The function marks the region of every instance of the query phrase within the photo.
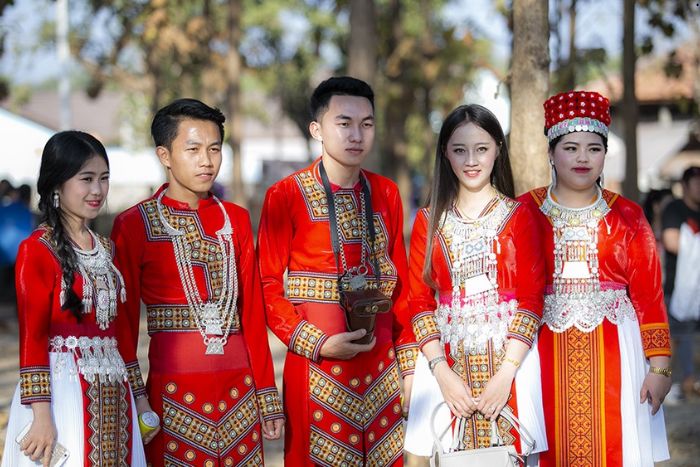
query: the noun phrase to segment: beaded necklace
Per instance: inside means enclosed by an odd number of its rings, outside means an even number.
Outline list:
[[[88,228],[94,247],[89,250],[83,250],[73,244],[73,249],[77,258],[77,267],[82,279],[82,293],[83,313],[88,314],[94,306],[95,312],[95,319],[100,329],[105,330],[117,315],[117,289],[119,289],[119,298],[123,304],[126,300],[126,292],[122,275],[115,266],[110,255],[94,233]],[[60,298],[61,305],[65,304],[67,284],[62,280]]]
[[[173,227],[163,214],[164,208],[161,201],[164,194],[163,191],[156,200],[158,213],[165,232],[169,235],[172,242],[180,280],[189,306],[206,348],[205,354],[223,354],[232,324],[237,313],[238,283],[234,246],[232,238],[233,230],[229,217],[222,203],[216,196],[212,196],[222,212],[224,219],[224,226],[215,233],[222,256],[223,265],[221,274],[222,284],[221,293],[216,301],[203,301],[197,285],[192,264],[194,249],[187,240],[185,226],[181,225],[177,228]]]

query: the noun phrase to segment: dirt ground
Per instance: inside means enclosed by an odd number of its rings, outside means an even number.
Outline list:
[[[671,453],[671,460],[657,465],[661,467],[695,467],[700,466],[700,406],[700,398],[688,400],[675,406],[664,407]],[[7,423],[9,406],[18,380],[18,332],[13,308],[0,305],[0,459],[5,439],[5,431]],[[279,441],[265,443],[265,462],[268,467],[283,467],[283,442]],[[281,387],[282,370],[286,348],[274,336],[270,335],[270,341],[275,365],[278,387]],[[147,337],[143,331],[139,357],[145,374],[147,370],[147,362],[145,356]],[[406,465],[414,467],[429,465],[424,459],[414,457],[406,458]],[[697,339],[696,349],[700,351],[700,339]]]

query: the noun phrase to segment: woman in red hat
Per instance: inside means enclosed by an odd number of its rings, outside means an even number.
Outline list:
[[[549,449],[540,456],[541,466],[650,466],[669,457],[661,404],[671,385],[669,328],[663,298],[660,266],[653,233],[638,204],[602,188],[602,177],[610,119],[608,99],[595,92],[573,91],[552,96],[544,104],[550,163],[552,167],[552,184],[523,195],[521,201],[535,204],[539,209],[538,220],[544,232],[544,254],[546,259],[547,281],[543,319],[538,345],[541,362],[543,399]]]

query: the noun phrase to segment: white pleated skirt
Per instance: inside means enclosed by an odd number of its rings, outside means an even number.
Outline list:
[[[637,320],[626,319],[617,325],[620,351],[621,373],[621,408],[623,459],[624,467],[654,467],[654,463],[666,460],[670,458],[667,441],[664,417],[663,406],[655,415],[651,415],[651,407],[648,402],[640,403],[640,395],[643,381],[648,372],[649,366],[643,349],[639,324]]]
[[[411,394],[409,414],[405,432],[405,450],[418,456],[431,456],[433,448],[434,438],[431,428],[431,416],[438,405],[434,428],[439,436],[451,423],[451,413],[446,405],[439,406],[444,401],[437,381],[429,370],[427,360],[420,351],[415,370]],[[535,440],[534,454],[547,450],[547,443],[542,402],[539,356],[536,341],[518,369],[515,379],[518,418],[530,434]],[[448,450],[452,440],[452,430],[447,430],[440,440],[444,450]],[[518,446],[518,451],[522,453],[522,446]]]
[[[77,374],[77,367],[73,358],[63,358],[60,377],[53,377],[57,359],[58,353],[50,352],[52,406],[51,407],[53,418],[57,431],[57,442],[65,446],[70,454],[63,466],[68,467],[83,467],[85,455],[85,444],[83,394],[80,380]],[[30,424],[33,419],[33,413],[30,405],[22,405],[20,401],[19,384],[14,394],[11,406],[1,467],[33,467],[39,465],[23,454],[15,440],[26,425]],[[145,467],[146,463],[144,451],[139,429],[135,405],[132,402],[132,434],[131,467]]]

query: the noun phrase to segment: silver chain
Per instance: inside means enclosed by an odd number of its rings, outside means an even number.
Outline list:
[[[352,274],[358,273],[364,265],[366,271],[366,258],[367,260],[366,250],[370,248],[367,243],[367,237],[368,227],[365,212],[366,207],[364,193],[360,192],[359,194],[361,211],[359,213],[361,229],[361,257],[359,266],[351,268],[348,268],[345,252],[344,244],[341,240],[343,237],[340,219],[338,219],[338,212],[342,210],[344,212],[345,208],[342,204],[342,202],[338,196],[334,196],[333,199],[336,206],[336,226],[338,235],[341,264],[343,269],[342,273],[349,272]]]
[[[204,302],[201,297],[195,277],[192,262],[193,247],[186,241],[186,229],[177,229],[171,226],[163,214],[163,206],[161,202],[164,192],[157,198],[157,209],[162,224],[172,241],[179,274],[185,295],[200,334],[207,349],[207,353],[223,353],[223,348],[226,344],[231,327],[237,312],[238,284],[237,269],[235,263],[235,252],[232,238],[233,232],[229,216],[220,200],[212,195],[219,207],[224,217],[224,226],[216,232],[217,239],[223,264],[221,274],[222,286],[218,300]],[[224,328],[213,333],[222,335],[222,337],[211,337],[204,331],[212,321],[223,322]],[[209,352],[210,348],[216,348],[220,351]]]

